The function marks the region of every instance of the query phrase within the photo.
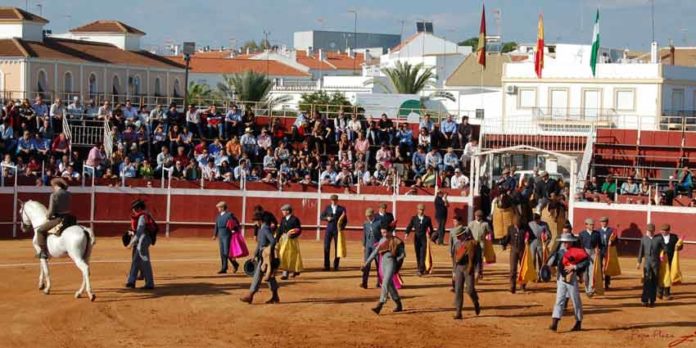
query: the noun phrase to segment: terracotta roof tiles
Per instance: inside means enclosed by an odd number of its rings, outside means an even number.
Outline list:
[[[222,58],[196,57],[195,55],[191,58],[190,65],[191,72],[196,73],[206,73],[229,74],[242,73],[250,70],[259,73],[267,73],[274,76],[285,76],[304,77],[309,76],[309,74],[277,61],[271,60],[261,60],[230,58]],[[180,55],[175,57],[167,57],[170,61],[183,64],[183,60]]]
[[[146,34],[142,31],[126,24],[122,22],[114,20],[99,20],[92,22],[76,28],[70,30],[70,32],[79,33],[120,33],[127,34],[144,35]]]
[[[44,18],[15,7],[0,7],[0,22],[25,21],[30,21],[42,23],[48,23],[49,21]]]

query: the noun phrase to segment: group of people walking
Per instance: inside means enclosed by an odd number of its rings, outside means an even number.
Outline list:
[[[616,250],[618,236],[605,216],[600,219],[600,228],[595,230],[594,219],[586,219],[583,231],[574,234],[571,224],[565,223],[561,234],[554,239],[548,226],[537,213],[526,225],[516,216],[502,238],[496,239],[491,226],[481,210],[477,210],[472,221],[466,224],[460,216],[453,216],[448,250],[452,261],[452,288],[455,306],[455,319],[461,319],[465,293],[470,296],[476,316],[482,311],[475,285],[484,277],[484,264],[496,262],[493,241],[498,241],[504,250],[510,247],[510,292],[514,294],[519,286],[524,291],[529,283],[555,279],[557,290],[550,329],[555,332],[568,303],[572,302],[576,322],[571,331],[581,330],[583,317],[580,285],[584,284],[586,295],[589,299],[611,287],[611,277],[621,274]],[[272,295],[266,303],[280,302],[276,273],[282,271],[281,280],[299,276],[303,270],[299,238],[303,227],[288,203],[280,207],[281,217],[278,222],[273,214],[259,206],[254,209],[253,220],[257,247],[250,255],[242,234],[242,226],[224,201],[216,205],[218,210],[213,235],[219,242],[221,265],[218,273],[226,273],[230,262],[235,273],[240,266],[237,259],[251,256],[244,269],[253,277],[248,294],[239,300],[251,304],[263,281],[269,285]],[[361,287],[367,290],[373,263],[376,269],[376,287],[381,289],[379,300],[372,310],[379,315],[388,299],[395,303],[394,313],[404,309],[398,290],[404,285],[400,272],[406,256],[405,242],[412,233],[416,262],[416,276],[422,276],[432,271],[431,244],[438,244],[443,228],[435,230],[423,204],[417,205],[416,214],[410,218],[403,240],[396,236],[396,221],[383,202],[375,212],[373,208],[366,208],[362,237],[363,255]],[[672,233],[670,224],[660,225],[660,234],[655,234],[655,225],[648,224],[638,253],[638,267],[643,267],[643,293],[641,299],[643,305],[653,307],[657,298],[671,300],[671,284],[681,281],[678,256],[684,242]],[[128,246],[133,248],[133,262],[127,283],[132,288],[140,275],[145,279],[145,289],[154,287],[148,248],[154,243],[151,225],[155,223],[142,200],[133,202],[133,220]],[[324,238],[324,271],[339,270],[340,258],[345,257],[345,238],[342,234],[347,224],[347,208],[338,204],[338,196],[332,195],[320,217],[327,222]]]

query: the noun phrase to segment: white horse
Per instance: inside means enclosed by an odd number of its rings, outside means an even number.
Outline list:
[[[82,285],[75,294],[75,298],[79,298],[86,290],[87,294],[91,301],[95,301],[96,295],[92,291],[89,275],[89,258],[95,242],[95,236],[92,230],[83,226],[75,225],[64,230],[59,237],[55,235],[49,235],[46,240],[49,256],[58,258],[68,256],[73,260],[82,273],[83,277]],[[37,254],[41,251],[38,241],[37,228],[42,225],[47,221],[47,210],[45,206],[39,202],[30,200],[24,203],[20,201],[20,213],[22,221],[21,232],[25,232],[29,229],[34,229],[34,234],[32,242]],[[51,285],[48,264],[48,259],[40,259],[39,290],[43,290],[44,294],[49,294]]]

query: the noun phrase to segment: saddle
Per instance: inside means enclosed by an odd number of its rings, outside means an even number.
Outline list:
[[[55,226],[49,230],[47,232],[48,235],[56,235],[57,237],[61,237],[60,236],[64,230],[75,225],[77,225],[77,221],[75,216],[70,214],[66,214],[61,218],[61,222],[60,222]]]

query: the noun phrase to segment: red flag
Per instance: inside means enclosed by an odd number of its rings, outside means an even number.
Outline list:
[[[482,65],[485,70],[486,63],[486,34],[485,11],[485,5],[483,5],[482,10],[481,20],[480,27],[480,31],[477,49],[476,48],[477,56],[477,60],[478,64]]]
[[[543,19],[543,15],[539,15],[538,27],[537,42],[536,44],[534,60],[535,64],[535,71],[538,78],[542,78],[542,72],[544,65],[544,32]]]

